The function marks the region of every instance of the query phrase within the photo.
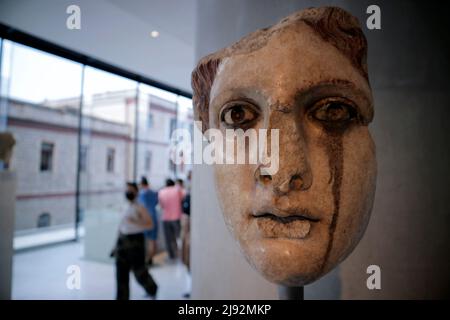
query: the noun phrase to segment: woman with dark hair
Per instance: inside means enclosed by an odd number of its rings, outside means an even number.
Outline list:
[[[135,277],[138,282],[145,290],[150,297],[155,298],[157,290],[157,285],[148,271],[145,264],[145,241],[144,232],[152,228],[153,224],[151,217],[145,208],[137,203],[138,187],[135,182],[127,183],[127,187],[125,195],[128,201],[128,206],[124,213],[119,226],[119,235],[115,251],[116,265],[117,295],[118,300],[129,300],[129,274],[130,270],[134,273]]]

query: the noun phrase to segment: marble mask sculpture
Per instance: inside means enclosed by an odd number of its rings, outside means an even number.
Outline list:
[[[196,119],[202,122],[202,131],[209,129],[279,129],[279,170],[273,175],[261,175],[261,164],[216,164],[214,168],[217,192],[226,223],[249,263],[267,279],[281,285],[300,286],[313,282],[331,270],[351,253],[363,235],[371,213],[376,183],[376,166],[375,147],[368,126],[373,118],[373,101],[366,62],[367,44],[357,19],[342,9],[333,7],[309,8],[293,14],[273,26],[254,32],[232,45],[201,59],[192,74],[193,98]]]

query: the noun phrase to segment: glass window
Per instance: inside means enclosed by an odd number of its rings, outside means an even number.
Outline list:
[[[17,172],[17,186],[15,209],[15,228],[14,249],[20,249],[73,239],[79,234],[82,240],[84,258],[92,260],[110,262],[108,255],[116,240],[118,224],[127,204],[124,195],[125,183],[146,175],[154,189],[162,187],[166,178],[176,175],[177,168],[169,159],[169,138],[166,131],[171,133],[179,126],[180,96],[87,66],[35,49],[9,41],[0,39],[2,45],[0,79],[0,131],[10,131],[17,142],[8,167]],[[7,169],[6,164],[0,164],[0,170]],[[192,121],[189,115],[186,121]]]
[[[104,253],[110,251],[116,240],[117,229],[120,217],[126,205],[126,200],[123,194],[126,182],[134,179],[135,134],[137,82],[88,66],[85,69],[82,117],[82,128],[81,143],[88,151],[88,157],[85,170],[80,174],[80,208],[82,215],[81,225],[84,231],[84,253],[86,259],[108,262],[110,258]]]
[[[107,151],[107,170],[108,172],[112,172],[114,171],[114,167],[115,151],[113,148],[108,148]]]
[[[172,135],[172,133],[177,127],[177,120],[176,118],[172,118],[171,120],[170,118],[169,134],[169,139]]]
[[[147,151],[146,153],[145,160],[145,171],[150,172],[151,168],[151,165],[152,155],[151,151]]]
[[[51,225],[51,217],[50,213],[43,213],[39,215],[37,223],[37,228],[41,228],[48,227]]]
[[[15,212],[15,230],[14,249],[20,249],[65,240],[73,239],[75,235],[76,188],[79,108],[79,98],[81,93],[82,65],[60,57],[4,39],[1,66],[1,83],[0,118],[6,119],[0,129],[12,133],[16,142],[10,163],[10,169],[16,171],[17,177]],[[52,214],[50,227],[50,219],[44,213]]]
[[[153,188],[158,189],[164,186],[166,178],[174,176],[169,164],[169,141],[170,119],[175,119],[177,115],[177,95],[143,84],[139,84],[138,114],[138,128],[136,160],[136,178],[138,179],[142,176],[146,176]],[[173,122],[172,127],[176,126]]]
[[[190,134],[192,142],[193,140],[193,113],[192,100],[178,95],[177,102],[177,122],[176,127],[180,129],[186,129]],[[175,166],[176,176],[183,179],[187,179],[187,175],[192,169],[192,164],[188,164],[192,162],[192,154],[183,154],[182,160],[180,164]]]
[[[16,238],[20,238],[24,233],[37,232],[48,232],[45,221],[51,221],[53,229],[71,230],[66,237],[73,238],[77,204],[79,200],[79,218],[98,219],[106,217],[115,221],[112,217],[119,213],[126,203],[122,195],[126,181],[135,180],[146,174],[155,190],[162,187],[166,178],[176,174],[177,168],[172,164],[168,167],[170,134],[184,123],[192,123],[191,111],[185,112],[182,106],[191,104],[190,99],[185,99],[175,94],[91,67],[87,66],[7,40],[2,40],[0,102],[0,131],[9,130],[17,141],[9,166],[18,176],[16,208]],[[89,239],[88,234],[95,234],[95,230],[87,231],[82,223],[81,232]],[[14,244],[22,248],[19,239]],[[116,232],[111,231],[112,242]],[[79,147],[79,134],[81,134],[81,147]],[[92,252],[88,249],[88,257]]]
[[[3,86],[8,97],[12,99],[44,105],[48,102],[60,101],[69,98],[79,97],[81,86],[81,75],[82,65],[66,59],[32,48],[10,41],[4,39],[3,49],[2,78]]]
[[[169,158],[168,161],[169,166],[169,170],[171,174],[171,175],[175,175],[176,167],[175,163]]]
[[[154,124],[154,118],[153,114],[152,114],[149,109],[147,120],[147,127],[150,128],[148,129],[153,128]]]
[[[41,145],[41,156],[40,167],[40,171],[50,171],[52,170],[53,160],[53,155],[54,145],[53,143],[43,142]]]

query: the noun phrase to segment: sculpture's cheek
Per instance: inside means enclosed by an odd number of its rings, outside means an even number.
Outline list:
[[[362,126],[353,129],[338,138],[333,138],[330,144],[337,143],[329,149],[330,168],[335,167],[335,179],[333,183],[333,196],[335,207],[329,231],[329,243],[323,267],[325,273],[348,256],[361,239],[368,223],[373,202],[376,180],[376,165],[375,148],[367,127]]]
[[[215,180],[217,193],[225,221],[228,227],[235,237],[240,241],[253,235],[248,233],[248,222],[253,202],[255,185],[254,180],[255,165],[242,164],[238,165],[225,164],[223,165],[215,165],[214,169],[215,173]]]

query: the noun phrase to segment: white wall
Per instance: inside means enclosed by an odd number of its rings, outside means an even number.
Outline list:
[[[368,58],[370,79],[375,101],[375,118],[370,128],[377,147],[378,173],[375,203],[367,231],[355,251],[333,272],[311,285],[305,286],[305,298],[341,299],[399,299],[446,298],[450,296],[449,255],[450,247],[450,203],[448,199],[448,187],[450,183],[449,120],[449,80],[444,70],[450,69],[450,45],[448,37],[442,37],[442,30],[450,30],[445,8],[436,11],[436,5],[427,2],[377,0],[382,12],[382,30],[370,31],[365,28],[366,10],[371,1],[267,0],[198,0],[197,58],[230,44],[255,29],[271,25],[293,11],[311,6],[334,5],[345,8],[360,19],[369,44]],[[193,175],[192,248],[193,297],[206,299],[235,298],[264,298],[277,297],[274,287],[258,277],[246,264],[226,231],[215,196],[210,167],[195,166]],[[372,264],[379,265],[382,271],[382,290],[368,290],[366,268]]]

